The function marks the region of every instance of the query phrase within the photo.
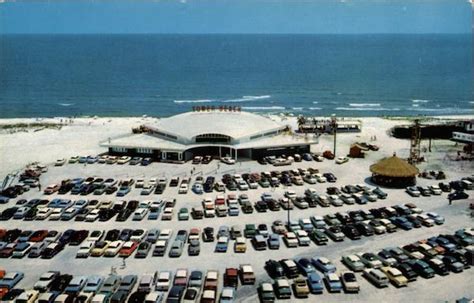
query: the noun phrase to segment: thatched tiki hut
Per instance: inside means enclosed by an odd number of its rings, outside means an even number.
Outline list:
[[[416,167],[410,164],[406,161],[399,158],[394,154],[392,157],[388,157],[381,160],[377,163],[370,166],[370,170],[372,173],[372,179],[374,183],[385,186],[390,187],[396,187],[401,188],[412,185],[416,184],[416,177],[420,171]]]

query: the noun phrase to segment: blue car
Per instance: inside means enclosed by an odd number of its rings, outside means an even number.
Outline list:
[[[127,195],[130,191],[130,187],[122,187],[117,191],[116,196],[123,196]]]
[[[3,278],[4,279],[0,279],[0,287],[9,289],[9,290],[13,288],[19,281],[23,279],[24,275],[22,272],[7,272]]]
[[[311,273],[316,271],[315,267],[312,265],[310,260],[306,258],[301,258],[297,260],[296,259],[296,263],[298,268],[303,275],[307,276]]]
[[[313,257],[311,260],[312,263],[314,267],[324,273],[332,273],[336,272],[336,266],[328,259],[324,257]]]
[[[142,158],[141,165],[144,166],[149,166],[147,165],[151,164],[152,161],[151,158],[144,158],[143,160]]]
[[[320,294],[322,293],[324,288],[323,286],[323,282],[321,277],[316,271],[309,273],[307,277],[308,285],[311,293],[314,294]]]
[[[220,238],[219,236],[215,249],[216,252],[227,252],[229,239],[225,236],[221,236]]]
[[[270,234],[268,239],[267,240],[269,249],[279,249],[280,247],[280,236],[277,234]]]
[[[341,292],[342,290],[342,284],[337,274],[333,273],[326,273],[324,279],[326,286],[329,292]]]
[[[392,223],[401,228],[405,230],[410,230],[413,228],[413,224],[410,222],[404,217],[396,217],[391,219]]]

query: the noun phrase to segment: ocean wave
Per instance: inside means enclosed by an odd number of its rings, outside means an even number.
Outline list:
[[[397,108],[391,108],[373,107],[338,107],[334,108],[337,110],[350,111],[398,111],[401,109]]]
[[[322,108],[320,107],[310,107],[307,109],[312,110],[322,110]]]
[[[379,103],[350,103],[349,106],[352,107],[380,107],[381,104]]]
[[[207,99],[198,99],[196,100],[174,100],[174,103],[178,104],[187,103],[211,103],[216,101],[217,100]]]
[[[58,105],[66,107],[71,106],[76,104],[74,103],[58,103]]]
[[[474,101],[470,101],[467,103],[474,104]]]
[[[412,107],[419,107],[419,104],[412,104]]]
[[[312,104],[318,104],[320,102],[316,101],[313,101]]]
[[[433,112],[445,114],[451,114],[470,113],[474,113],[474,111],[473,109],[465,108],[413,108],[414,111]]]
[[[241,98],[225,100],[221,101],[224,103],[244,102],[256,101],[257,100],[267,99],[271,98],[271,95],[263,95],[259,96],[244,96]]]
[[[251,106],[245,107],[245,106],[241,108],[245,110],[285,110],[285,107],[279,106]]]
[[[427,103],[431,101],[432,100],[420,99],[412,99],[412,102],[415,103]]]
[[[303,109],[303,107],[291,107],[291,110],[300,111],[304,110]]]

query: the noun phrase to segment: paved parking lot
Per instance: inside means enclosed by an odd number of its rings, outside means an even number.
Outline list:
[[[308,247],[288,248],[283,244],[279,250],[255,251],[250,245],[245,254],[234,254],[232,247],[225,253],[214,253],[215,243],[201,243],[201,255],[196,257],[189,257],[185,251],[180,258],[174,259],[167,257],[151,257],[151,253],[146,259],[128,258],[125,262],[125,267],[121,258],[102,258],[74,259],[78,248],[69,246],[62,252],[51,260],[37,259],[0,259],[0,266],[12,270],[23,271],[26,275],[20,286],[29,288],[46,270],[60,270],[67,273],[88,275],[95,274],[107,275],[114,267],[118,274],[139,274],[160,270],[174,270],[181,267],[200,270],[219,269],[222,273],[226,267],[237,267],[241,264],[250,263],[256,272],[258,282],[270,280],[263,268],[265,261],[271,259],[293,258],[303,256],[324,256],[336,262],[339,271],[347,269],[340,262],[341,256],[352,253],[371,251],[394,245],[403,245],[441,233],[453,233],[456,229],[473,226],[467,207],[471,200],[456,201],[450,207],[445,195],[428,197],[412,198],[402,190],[387,190],[388,198],[364,205],[346,205],[342,207],[312,208],[304,210],[296,209],[291,212],[291,219],[307,218],[312,215],[323,215],[340,211],[346,211],[401,204],[412,202],[424,210],[437,212],[446,218],[446,223],[429,228],[423,228],[370,237],[355,241],[347,239],[341,243],[329,241],[328,246],[317,246],[312,244]],[[50,183],[55,183],[67,178],[93,176],[121,179],[132,178],[170,177],[174,176],[189,177],[193,167],[196,167],[194,177],[202,172],[204,177],[214,175],[219,178],[223,173],[240,173],[278,169],[283,170],[291,167],[275,168],[271,166],[262,166],[255,162],[250,162],[229,166],[214,161],[210,164],[194,166],[189,163],[182,165],[155,163],[147,167],[139,166],[94,164],[90,165],[68,164],[62,167],[50,167],[48,172],[41,177],[43,188]],[[298,300],[312,302],[319,300],[335,302],[371,302],[383,300],[389,302],[405,301],[409,299],[416,302],[437,302],[452,301],[463,296],[474,297],[474,292],[471,286],[474,277],[472,269],[459,274],[453,274],[428,280],[420,279],[402,290],[391,286],[385,289],[377,289],[358,274],[358,279],[361,285],[361,293],[354,295],[325,293],[321,295]],[[133,221],[117,222],[113,219],[107,222],[22,221],[12,220],[1,222],[2,226],[8,228],[33,229],[53,229],[63,231],[69,228],[80,229],[88,229],[159,228],[172,228],[176,233],[178,229],[213,227],[239,225],[243,228],[246,223],[265,223],[270,226],[273,221],[279,219],[286,221],[288,212],[282,211],[247,214],[240,213],[238,217],[205,218],[201,220],[177,221],[176,215],[172,221]],[[342,165],[335,165],[333,161],[296,163],[290,168],[305,167],[316,167],[322,172],[333,172],[338,178],[337,183],[330,183],[292,187],[298,194],[302,194],[306,188],[311,187],[324,194],[327,187],[368,182],[368,166],[372,163],[370,159],[356,159]],[[139,190],[134,189],[123,200],[138,200],[168,198],[177,198],[176,211],[181,207],[201,206],[202,198],[208,196],[214,199],[217,193],[197,195],[190,191],[186,194],[177,194],[177,188],[167,187],[163,195],[140,196]],[[269,192],[276,198],[283,196],[285,188],[265,189],[247,190],[251,202],[255,202],[263,192]],[[257,299],[255,287],[245,286],[238,289],[238,301],[253,302]],[[21,197],[29,199],[44,196],[40,192],[32,190]],[[454,179],[466,175],[464,172],[452,172],[447,176]],[[118,200],[123,198],[111,196],[98,196],[104,200]],[[427,185],[436,182],[431,180],[419,180],[420,184]],[[64,195],[77,200],[78,196]],[[89,194],[88,199],[96,198]],[[0,209],[7,207],[2,205]]]

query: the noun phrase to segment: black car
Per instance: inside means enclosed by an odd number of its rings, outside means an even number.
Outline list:
[[[420,220],[413,216],[406,216],[406,219],[410,222],[411,222],[414,228],[421,228],[422,226],[422,222]]]
[[[356,240],[361,239],[361,235],[360,233],[355,226],[351,224],[346,224],[348,225],[343,225],[341,229],[344,234],[349,238],[352,240]]]
[[[420,276],[424,278],[430,278],[434,277],[435,272],[434,271],[427,263],[421,260],[413,260],[409,261],[412,266],[413,270]]]
[[[272,211],[279,211],[281,209],[280,205],[277,201],[273,199],[270,199],[266,201],[268,208]]]
[[[0,220],[7,220],[11,219],[18,209],[18,207],[9,207],[2,212],[0,216]]]
[[[78,230],[80,231],[76,231],[72,237],[69,243],[71,245],[76,246],[80,244],[88,237],[89,233],[89,231],[87,230]]]
[[[409,282],[416,281],[418,275],[413,269],[411,265],[407,262],[400,262],[396,267],[408,280]]]
[[[264,201],[257,201],[255,204],[255,208],[257,212],[266,212],[268,208],[267,203]]]
[[[73,237],[76,232],[76,231],[72,229],[68,229],[62,234],[58,241],[58,242],[63,244],[64,245],[69,244]]]
[[[444,256],[442,259],[443,262],[450,271],[457,273],[459,273],[463,271],[464,267],[457,259],[452,256]]]
[[[330,173],[324,173],[323,175],[327,180],[327,182],[333,183],[337,181],[337,177],[334,174]]]
[[[142,292],[136,291],[131,294],[127,302],[128,303],[141,303],[145,302],[145,298],[146,298],[147,294],[146,292]]]
[[[128,296],[128,292],[122,290],[118,290],[120,291],[115,292],[112,296],[109,301],[111,303],[125,303],[126,300]]]
[[[73,278],[73,276],[72,275],[64,274],[62,275],[60,275],[53,280],[50,285],[50,292],[53,292],[62,293],[68,285]]]
[[[35,219],[36,217],[36,216],[38,209],[35,207],[33,207],[29,209],[26,213],[24,217],[24,220],[27,221],[31,221]]]
[[[194,220],[198,220],[203,218],[204,214],[202,209],[200,209],[192,208],[191,213],[191,215]]]
[[[99,212],[99,216],[98,220],[102,222],[108,221],[109,220],[113,217],[115,216],[116,212],[114,209],[101,209]]]
[[[19,289],[15,288],[10,290],[3,296],[2,301],[5,302],[14,302],[17,297],[24,292],[24,289]]]
[[[11,229],[13,230],[8,230],[5,235],[3,239],[4,242],[11,243],[17,240],[17,239],[20,235],[22,231],[18,229]]]
[[[469,197],[469,195],[463,191],[455,191],[455,192],[448,194],[448,199],[455,200],[468,199]]]
[[[157,185],[154,192],[156,194],[163,194],[164,191],[166,187],[166,184],[162,183],[161,183],[157,184]]]
[[[450,274],[444,262],[438,259],[434,258],[433,258],[426,261],[428,264],[437,274],[442,276]]]
[[[107,232],[105,237],[105,241],[115,241],[119,239],[120,234],[120,230],[116,229],[112,229]]]
[[[360,222],[355,224],[356,229],[360,232],[359,233],[365,236],[370,236],[374,235],[374,231],[372,227],[369,225],[365,223]]]
[[[61,243],[58,243],[52,247],[46,247],[41,253],[41,258],[44,259],[50,259],[52,258],[60,252],[64,248],[64,244],[60,242]]]
[[[205,227],[203,231],[203,241],[206,242],[213,242],[214,240],[214,228],[210,227]]]
[[[185,287],[183,286],[174,285],[169,292],[167,298],[166,302],[171,303],[177,303],[181,302],[181,300],[184,294]]]

